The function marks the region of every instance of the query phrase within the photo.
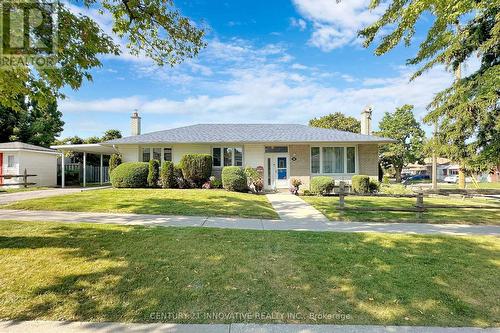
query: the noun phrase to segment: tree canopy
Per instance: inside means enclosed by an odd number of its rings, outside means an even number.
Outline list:
[[[36,145],[47,147],[54,142],[55,138],[62,132],[64,123],[61,119],[62,114],[57,108],[57,103],[53,102],[43,107],[39,106],[36,102],[27,103],[26,101],[19,101],[23,104],[23,108],[16,112],[11,109],[0,106],[0,142],[19,141]]]
[[[382,55],[394,48],[402,41],[408,46],[413,42],[417,23],[421,17],[433,18],[433,25],[428,29],[426,38],[420,43],[417,54],[406,63],[421,66],[414,74],[412,79],[417,77],[434,66],[441,65],[452,71],[459,70],[460,66],[476,56],[480,63],[479,69],[468,76],[455,81],[450,87],[438,93],[428,106],[429,112],[423,121],[438,125],[437,140],[446,156],[470,168],[493,165],[500,160],[500,125],[499,90],[498,79],[500,75],[500,2],[487,0],[392,0],[381,18],[358,33],[364,38],[364,46],[376,43],[375,54]],[[382,5],[381,0],[372,0],[370,7],[374,8]]]
[[[77,90],[85,79],[92,80],[91,69],[102,66],[99,55],[118,55],[123,52],[119,45],[123,42],[132,54],[149,57],[158,65],[174,65],[187,58],[196,56],[204,44],[204,29],[200,28],[188,18],[182,15],[171,0],[84,0],[78,4],[112,20],[112,35],[107,35],[94,19],[82,14],[76,14],[67,2],[59,2],[55,8],[48,6],[41,0],[35,0],[29,2],[48,17],[57,12],[57,23],[55,27],[57,38],[55,53],[55,66],[41,66],[34,60],[30,60],[24,65],[4,67],[0,71],[0,105],[18,112],[23,108],[22,100],[27,99],[44,107],[62,96],[61,89],[66,86]],[[47,39],[47,27],[28,30],[26,37],[38,40]]]
[[[396,109],[394,113],[385,113],[379,124],[379,131],[375,134],[385,137],[389,137],[398,141],[395,143],[387,144],[380,147],[381,164],[385,167],[393,167],[396,173],[396,181],[400,181],[402,168],[409,163],[423,162],[424,157],[423,150],[425,138],[425,132],[421,129],[420,125],[416,120],[412,111],[414,106],[410,105],[404,105]]]
[[[347,116],[340,112],[337,112],[317,118],[314,118],[309,121],[309,126],[316,127],[332,129],[336,129],[356,133],[360,133],[361,126],[359,120],[351,116]]]

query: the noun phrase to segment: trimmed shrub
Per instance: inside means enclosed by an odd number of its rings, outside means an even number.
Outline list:
[[[251,167],[246,167],[244,170],[244,174],[246,175],[247,179],[247,185],[252,191],[253,192],[257,193],[263,190],[263,180],[261,175],[258,171]]]
[[[157,160],[150,160],[149,163],[149,167],[147,180],[149,188],[150,187],[158,187],[160,162]]]
[[[173,188],[177,187],[177,181],[174,172],[174,166],[172,162],[168,161],[164,161],[164,162],[161,168],[160,175],[160,180],[162,188]]]
[[[243,192],[247,190],[247,178],[245,174],[241,168],[236,166],[227,166],[222,169],[222,180],[223,188],[227,190],[232,191]]]
[[[333,189],[335,183],[333,178],[328,176],[316,176],[318,177],[313,177],[311,180],[310,188],[312,193],[323,195],[330,193]]]
[[[377,181],[370,178],[369,183],[369,192],[372,193],[377,193],[380,189],[380,183]]]
[[[147,187],[148,169],[148,163],[144,162],[126,162],[128,163],[123,163],[116,167],[112,172],[110,177],[112,186],[116,188],[142,188]]]
[[[212,172],[212,159],[211,155],[207,154],[187,154],[182,157],[180,163],[180,167],[182,171],[183,177],[190,182],[194,183],[198,187],[208,180]]]
[[[352,188],[355,193],[369,193],[370,191],[370,177],[366,175],[354,175],[352,178]]]
[[[117,154],[112,154],[110,157],[109,162],[109,166],[108,171],[110,176],[111,174],[111,173],[116,167],[122,163],[122,160],[121,155]]]

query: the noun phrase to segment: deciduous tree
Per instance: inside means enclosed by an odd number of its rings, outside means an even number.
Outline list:
[[[360,121],[353,117],[347,116],[340,112],[336,112],[318,118],[314,118],[309,121],[309,126],[316,127],[332,129],[336,129],[356,133],[360,133]]]

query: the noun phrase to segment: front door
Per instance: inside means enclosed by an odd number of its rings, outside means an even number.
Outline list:
[[[289,188],[289,170],[288,155],[282,155],[268,154],[265,158],[265,188],[269,190],[284,188]]]

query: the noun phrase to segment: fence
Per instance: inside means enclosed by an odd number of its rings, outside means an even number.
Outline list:
[[[83,183],[83,165],[78,163],[74,163],[70,164],[65,164],[65,181],[66,185],[79,185]],[[92,183],[100,183],[100,166],[87,165],[85,169],[86,169],[86,180],[87,184]],[[103,166],[103,183],[109,183],[109,166]],[[58,185],[61,185],[61,165],[58,165]]]
[[[460,209],[464,208],[469,209],[487,209],[498,210],[500,207],[489,206],[465,205],[458,206],[440,205],[433,204],[429,205],[424,205],[424,195],[422,191],[416,194],[403,194],[399,195],[389,194],[371,194],[347,193],[345,189],[345,183],[341,181],[339,185],[339,207],[338,205],[339,210],[344,211],[352,208],[346,207],[345,198],[346,196],[371,197],[381,197],[404,198],[415,198],[416,202],[414,207],[357,207],[351,209],[358,211],[388,211],[411,212],[415,212],[418,219],[423,219],[423,213],[430,209]]]
[[[36,177],[37,175],[32,174],[28,174],[26,169],[25,168],[23,175],[0,175],[0,177],[4,179],[17,178],[22,178],[23,180],[22,182],[14,183],[0,183],[0,186],[7,186],[22,185],[26,188],[29,185],[33,185],[37,184],[33,182],[28,182],[28,177]]]

